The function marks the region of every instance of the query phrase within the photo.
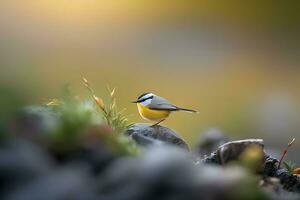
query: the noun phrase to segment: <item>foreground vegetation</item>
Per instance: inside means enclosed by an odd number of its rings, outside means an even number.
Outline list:
[[[249,140],[227,143],[223,147],[217,140],[214,153],[203,156],[198,153],[191,153],[175,133],[171,138],[168,134],[173,134],[171,130],[160,126],[152,128],[153,134],[143,134],[143,139],[162,142],[144,145],[140,140],[135,141],[128,132],[131,125],[117,106],[115,89],[109,90],[106,102],[96,94],[88,80],[84,78],[83,83],[89,92],[89,97],[81,99],[67,89],[61,98],[47,100],[42,105],[24,106],[20,103],[16,104],[18,98],[14,95],[7,96],[5,115],[0,115],[1,119],[0,128],[1,132],[0,143],[0,191],[1,199],[95,199],[114,200],[167,199],[213,199],[299,199],[300,185],[298,168],[284,161],[284,157],[295,140],[291,140],[279,161],[265,154],[263,140]],[[148,130],[147,126],[136,126],[135,134],[139,135],[140,127]],[[207,146],[204,142],[200,150],[204,152]],[[167,141],[163,138],[173,139]],[[160,136],[162,130],[164,135]]]

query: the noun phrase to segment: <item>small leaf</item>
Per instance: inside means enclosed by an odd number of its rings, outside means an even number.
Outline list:
[[[288,144],[289,147],[293,145],[292,144],[295,142],[295,138],[293,138]]]
[[[300,175],[300,168],[297,168],[293,169],[293,173],[292,171],[293,175]]]
[[[58,106],[62,104],[62,103],[63,102],[58,99],[50,99],[48,103],[46,103],[46,106]]]
[[[110,95],[113,99],[115,92],[115,88],[111,91]]]
[[[97,97],[96,95],[93,95],[93,98],[96,103],[98,106],[99,107],[104,111],[105,111],[105,107],[104,103],[102,99]]]
[[[84,77],[82,77],[82,79],[84,83],[84,84],[89,85],[88,80]]]
[[[286,169],[290,172],[292,172],[292,167],[291,163],[289,163],[284,161],[283,164]]]

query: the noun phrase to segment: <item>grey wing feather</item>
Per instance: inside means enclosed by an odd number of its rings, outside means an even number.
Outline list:
[[[157,96],[155,96],[152,100],[150,104],[147,106],[151,109],[156,110],[167,110],[174,111],[178,110],[178,108],[170,103],[169,101],[161,97]]]

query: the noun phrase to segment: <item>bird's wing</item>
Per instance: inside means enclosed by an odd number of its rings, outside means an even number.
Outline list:
[[[170,103],[169,101],[161,97],[157,96],[155,96],[152,100],[150,104],[147,106],[151,109],[156,110],[165,110],[174,111],[178,110],[178,108]]]

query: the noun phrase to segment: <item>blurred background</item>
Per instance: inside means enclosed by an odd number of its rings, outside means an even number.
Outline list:
[[[296,148],[291,151],[289,159],[297,160],[297,150],[300,146],[300,39],[300,4],[296,1],[239,1],[231,0],[225,1],[205,0],[201,1],[153,0],[107,0],[0,0],[0,83],[4,93],[14,90],[31,104],[39,104],[41,98],[59,98],[64,84],[70,84],[74,92],[82,97],[86,97],[86,89],[82,87],[81,77],[85,76],[93,85],[98,95],[105,97],[107,93],[107,85],[116,89],[119,107],[125,109],[131,122],[145,122],[139,117],[135,105],[129,103],[142,93],[150,91],[169,99],[177,105],[198,110],[200,114],[194,115],[183,113],[173,115],[163,124],[177,131],[191,146],[197,142],[200,134],[209,128],[219,128],[235,139],[256,137],[265,139],[266,146],[284,147],[292,137],[297,137]]]

